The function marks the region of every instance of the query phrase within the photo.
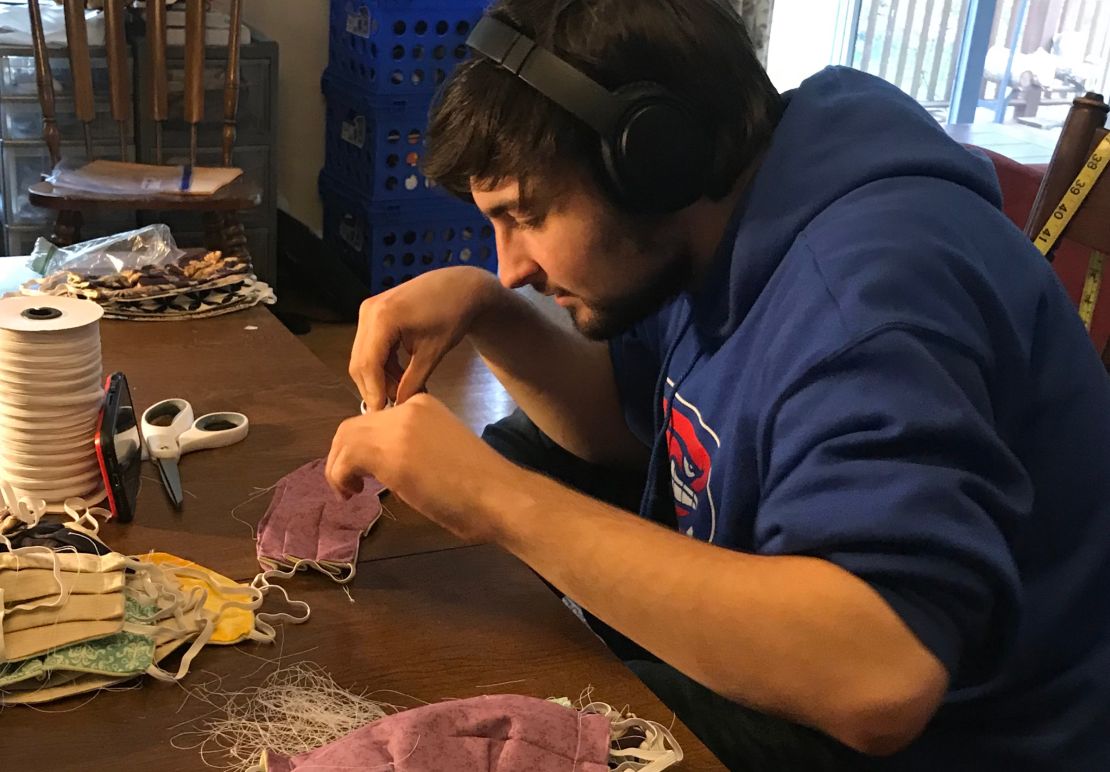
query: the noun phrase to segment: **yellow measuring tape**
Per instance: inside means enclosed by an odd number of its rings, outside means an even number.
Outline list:
[[[1046,256],[1057,242],[1103,172],[1110,161],[1110,133],[1100,143],[1088,160],[1058,206],[1034,241],[1040,252]],[[1080,316],[1089,332],[1101,289],[1104,268],[1105,256],[1097,251],[1091,255],[1079,306]]]

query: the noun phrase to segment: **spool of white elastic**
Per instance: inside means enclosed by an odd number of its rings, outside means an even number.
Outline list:
[[[9,483],[18,497],[45,501],[49,511],[61,513],[66,498],[79,497],[90,505],[100,502],[105,496],[94,445],[98,417],[103,398],[103,373],[98,323],[103,313],[101,307],[92,302],[67,297],[38,297],[0,298],[0,480]]]

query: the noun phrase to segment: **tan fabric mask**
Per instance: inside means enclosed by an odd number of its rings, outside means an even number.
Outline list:
[[[28,547],[0,554],[0,662],[24,659],[58,648],[118,633],[123,627],[123,557],[117,554],[103,556],[58,552],[42,547]],[[108,575],[117,574],[120,579],[100,582],[100,586],[116,588],[94,594],[82,594],[72,603],[73,577],[84,575]],[[46,580],[44,573],[49,572],[50,580]]]

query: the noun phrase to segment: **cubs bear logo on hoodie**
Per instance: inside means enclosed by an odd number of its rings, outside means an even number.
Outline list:
[[[670,422],[667,427],[666,440],[670,462],[670,474],[675,510],[680,531],[701,540],[712,541],[715,533],[717,512],[714,493],[711,487],[713,456],[720,447],[719,437],[707,424],[699,410],[678,393],[674,393],[673,406],[664,398],[664,416],[670,411]]]

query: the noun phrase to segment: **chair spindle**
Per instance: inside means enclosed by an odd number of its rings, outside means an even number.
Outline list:
[[[197,165],[197,144],[199,123],[204,119],[204,84],[203,79],[205,55],[205,26],[206,17],[204,0],[186,0],[185,61],[185,101],[184,108],[185,118],[190,130],[190,164]]]
[[[168,99],[168,81],[166,48],[167,28],[165,0],[147,0],[147,34],[150,56],[152,118],[155,124],[155,163],[163,164],[163,135],[164,125],[169,116]]]
[[[224,166],[232,166],[232,149],[236,138],[237,120],[237,113],[240,85],[240,46],[241,0],[230,0],[230,18],[224,96],[224,117],[222,133],[222,160]]]
[[[86,155],[87,160],[94,160],[94,152],[91,135],[91,126],[96,117],[91,69],[91,65],[84,0],[64,0],[64,10],[68,52],[73,82],[76,118],[82,123]]]
[[[44,36],[39,0],[28,0],[34,57],[36,62],[36,81],[43,118],[43,136],[48,148],[52,168],[56,166],[60,159],[60,133],[57,127],[55,105],[54,83]]]
[[[130,118],[131,104],[131,79],[129,69],[125,25],[127,0],[105,0],[104,10],[111,110],[112,118],[118,125],[121,160],[128,160],[126,127]]]

